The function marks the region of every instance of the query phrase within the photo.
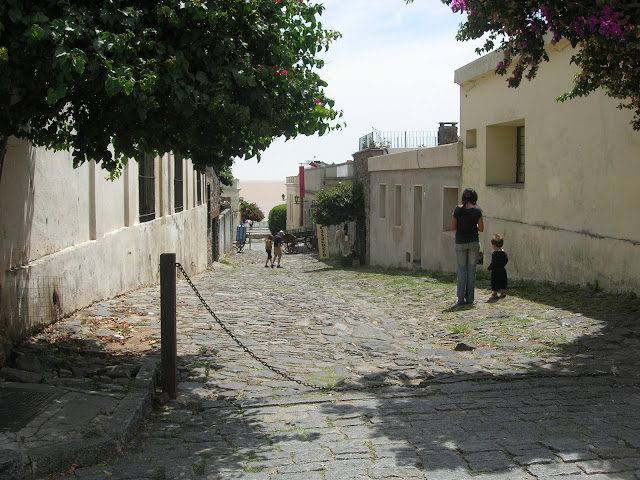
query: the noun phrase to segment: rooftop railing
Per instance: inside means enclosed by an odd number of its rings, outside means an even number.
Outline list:
[[[376,130],[364,136],[360,137],[359,142],[359,150],[363,150],[369,148],[426,148],[433,147],[438,145],[438,133],[435,131],[379,131]]]

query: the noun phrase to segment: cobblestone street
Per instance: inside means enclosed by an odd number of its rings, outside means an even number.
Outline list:
[[[281,269],[264,268],[265,253],[260,242],[191,280],[218,317],[257,357],[301,382],[288,381],[252,358],[219,327],[184,280],[178,282],[178,350],[181,378],[178,398],[156,408],[125,455],[101,465],[76,469],[71,475],[80,479],[173,479],[177,478],[294,480],[383,479],[461,480],[466,479],[634,479],[640,476],[640,375],[640,301],[632,295],[607,295],[592,289],[514,281],[505,299],[490,304],[488,280],[478,280],[475,307],[451,311],[455,298],[455,277],[422,272],[387,271],[366,267],[343,269],[334,261],[323,263],[311,254],[284,255]],[[158,355],[160,332],[159,287],[144,289],[85,308],[58,325],[56,334],[79,338],[97,334],[90,328],[104,318],[127,323],[137,334],[135,351],[142,355]]]

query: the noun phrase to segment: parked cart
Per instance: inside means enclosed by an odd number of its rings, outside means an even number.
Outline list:
[[[286,232],[283,242],[283,250],[287,253],[299,253],[299,244],[303,243],[308,251],[314,250],[317,243],[313,234],[313,230],[309,229],[304,229],[291,229]]]

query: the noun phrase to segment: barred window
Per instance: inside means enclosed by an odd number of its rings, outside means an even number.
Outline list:
[[[184,207],[184,203],[183,186],[184,182],[183,163],[183,159],[180,155],[175,155],[174,160],[174,211],[177,213],[183,211]]]
[[[196,187],[197,193],[197,205],[201,205],[202,203],[202,175],[200,172],[196,172],[196,179],[197,189]]]
[[[155,160],[152,154],[144,153],[138,161],[139,165],[139,220],[141,223],[151,221],[155,219],[155,176],[154,172]]]
[[[525,183],[525,127],[521,126],[517,128],[517,153],[516,176],[516,183]]]

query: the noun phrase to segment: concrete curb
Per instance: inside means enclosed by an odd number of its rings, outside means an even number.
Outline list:
[[[157,362],[153,361],[144,364],[137,375],[132,388],[118,404],[113,414],[103,425],[103,432],[107,437],[92,439],[75,440],[48,447],[34,449],[0,450],[0,478],[4,480],[29,480],[46,477],[52,472],[65,472],[75,465],[90,466],[112,457],[123,451],[124,447],[131,441],[141,424],[151,412],[156,384],[156,376]]]

